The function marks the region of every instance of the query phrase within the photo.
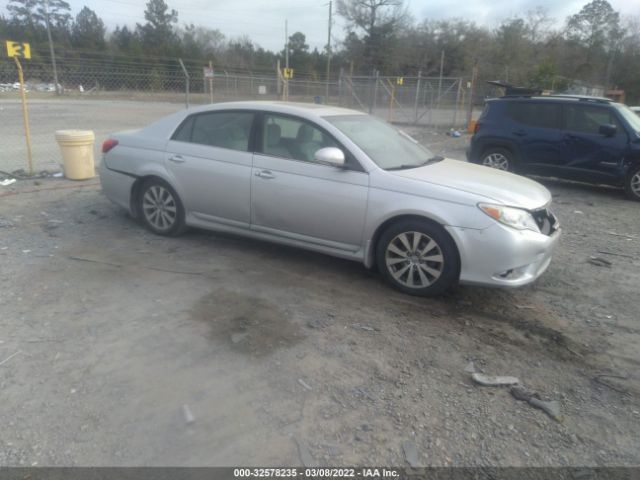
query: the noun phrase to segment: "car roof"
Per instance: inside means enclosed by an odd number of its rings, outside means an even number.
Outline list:
[[[510,95],[486,100],[489,101],[530,101],[561,102],[573,103],[580,102],[602,104],[612,104],[616,102],[606,97],[588,96],[565,94],[559,94],[557,95],[538,95],[534,96],[528,95]]]
[[[212,111],[232,109],[245,110],[273,111],[280,113],[300,114],[304,116],[319,116],[321,117],[343,115],[367,115],[363,112],[344,108],[321,104],[296,102],[274,101],[237,101],[233,102],[224,102],[211,104],[189,109],[187,113],[198,113]]]

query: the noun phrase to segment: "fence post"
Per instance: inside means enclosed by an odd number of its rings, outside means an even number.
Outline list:
[[[462,78],[457,79],[458,85],[456,96],[453,113],[452,127],[456,128],[457,126],[457,116],[459,105],[461,92],[462,82]]]
[[[187,110],[189,107],[189,87],[190,79],[189,74],[181,58],[178,59],[182,69],[185,76],[185,103]]]
[[[342,105],[343,103],[343,87],[342,83],[343,83],[344,68],[342,66],[339,71],[338,86],[338,96],[339,100],[338,101],[338,105]]]
[[[281,93],[282,88],[280,70],[281,72],[280,65],[280,61],[278,58],[276,68],[277,87],[277,91],[278,97]]]
[[[375,115],[375,112],[377,108],[377,96],[378,90],[379,76],[379,72],[376,68],[375,72],[375,76],[374,81],[375,81],[374,85],[373,100],[373,112]]]
[[[416,124],[417,126],[418,120],[418,109],[419,99],[421,84],[421,69],[418,73],[415,96],[414,107],[414,124]]]
[[[471,89],[469,97],[469,105],[467,117],[467,128],[470,126],[473,114],[474,102],[475,93],[478,67],[477,66],[478,61],[476,59],[473,66],[471,82]]]

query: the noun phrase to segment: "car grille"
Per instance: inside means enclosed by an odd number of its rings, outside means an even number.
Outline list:
[[[532,212],[532,215],[538,226],[542,234],[546,235],[550,235],[557,231],[560,225],[558,220],[556,216],[548,209],[545,208]]]

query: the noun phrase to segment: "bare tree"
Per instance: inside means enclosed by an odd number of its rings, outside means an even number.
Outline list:
[[[388,48],[382,48],[392,43],[399,27],[409,17],[402,0],[337,0],[337,11],[347,22],[349,31],[355,33],[363,32],[364,51],[365,59],[369,67],[380,69],[385,63],[386,59],[383,52],[388,53]]]

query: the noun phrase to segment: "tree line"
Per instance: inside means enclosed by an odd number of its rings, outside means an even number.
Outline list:
[[[500,79],[513,84],[544,89],[561,90],[574,81],[611,88],[625,89],[629,101],[640,101],[640,17],[623,17],[605,0],[592,0],[562,22],[549,16],[546,10],[539,7],[500,22],[496,27],[486,27],[464,19],[426,20],[418,21],[409,14],[404,0],[337,0],[337,14],[344,18],[347,27],[342,39],[335,42],[331,52],[332,76],[336,76],[339,69],[351,75],[372,75],[415,76],[419,72],[424,76],[439,76],[441,65],[443,76],[469,78],[475,65],[479,80]],[[175,58],[183,58],[188,68],[198,73],[211,60],[217,70],[273,74],[277,60],[284,60],[284,52],[263,49],[247,35],[229,39],[219,30],[200,25],[179,25],[179,13],[162,0],[149,0],[144,11],[145,22],[131,26],[124,24],[109,32],[96,12],[85,6],[74,16],[65,0],[48,0],[48,10],[44,0],[9,0],[7,7],[8,14],[0,17],[0,38],[32,42],[34,56],[32,69],[41,68],[34,74],[50,80],[47,21],[59,62],[67,74],[75,72],[78,77],[90,70],[111,71],[120,87],[135,86],[136,75],[124,78],[123,71],[158,79],[160,89],[164,77],[180,72]],[[289,62],[298,77],[324,80],[328,48],[310,50],[303,32],[295,32],[288,38]],[[2,61],[0,71],[13,68],[9,62]]]

